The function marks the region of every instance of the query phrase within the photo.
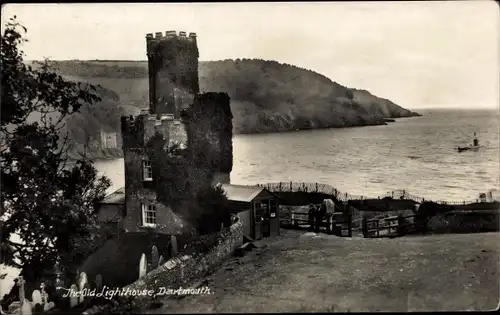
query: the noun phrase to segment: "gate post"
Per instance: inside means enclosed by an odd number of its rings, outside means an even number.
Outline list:
[[[348,215],[348,237],[352,237],[352,215],[350,212]]]
[[[405,228],[404,225],[405,224],[404,221],[403,215],[400,213],[399,212],[397,222],[398,224],[397,231],[399,235],[403,235],[404,233]]]
[[[366,217],[363,217],[362,222],[362,233],[364,238],[367,238],[368,236],[368,230],[367,221]]]
[[[293,212],[292,211],[291,218],[291,222],[292,226],[296,226],[297,225],[295,220],[295,216]]]
[[[327,225],[326,230],[328,234],[332,234],[333,230],[333,216],[329,216],[327,219]]]

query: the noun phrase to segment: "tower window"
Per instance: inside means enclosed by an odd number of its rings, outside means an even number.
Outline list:
[[[146,181],[152,181],[153,179],[153,174],[152,165],[150,161],[143,161],[143,180]]]
[[[156,225],[156,210],[155,205],[150,205],[142,204],[142,225],[145,227],[155,227]]]

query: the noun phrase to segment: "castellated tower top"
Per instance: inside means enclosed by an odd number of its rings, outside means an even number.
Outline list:
[[[150,33],[147,34],[146,37],[147,40],[158,40],[176,38],[185,38],[191,40],[196,40],[197,34],[191,31],[187,37],[187,32],[183,31],[179,31],[179,34],[178,32],[174,30],[169,30],[171,31],[166,31],[164,35],[162,32]]]

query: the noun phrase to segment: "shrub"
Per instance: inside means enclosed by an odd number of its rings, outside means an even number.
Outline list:
[[[217,187],[207,186],[207,187],[200,189],[196,195],[194,200],[188,204],[189,220],[200,234],[208,234],[220,231],[221,225],[228,226],[230,225],[230,212],[229,203],[226,195],[222,188],[218,186]]]

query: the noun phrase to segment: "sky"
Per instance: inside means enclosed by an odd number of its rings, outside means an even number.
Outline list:
[[[9,4],[2,6],[2,22],[14,15],[28,30],[26,36],[30,42],[23,45],[27,60],[39,60],[45,57],[55,60],[81,59],[146,60],[145,34],[173,30],[197,33],[201,60],[217,60],[241,58],[258,58],[291,64],[316,71],[345,86],[367,90],[376,95],[387,98],[404,107],[414,109],[434,107],[457,108],[498,108],[500,95],[499,42],[500,19],[499,6],[494,0],[467,1],[357,2],[233,3],[81,4]]]

